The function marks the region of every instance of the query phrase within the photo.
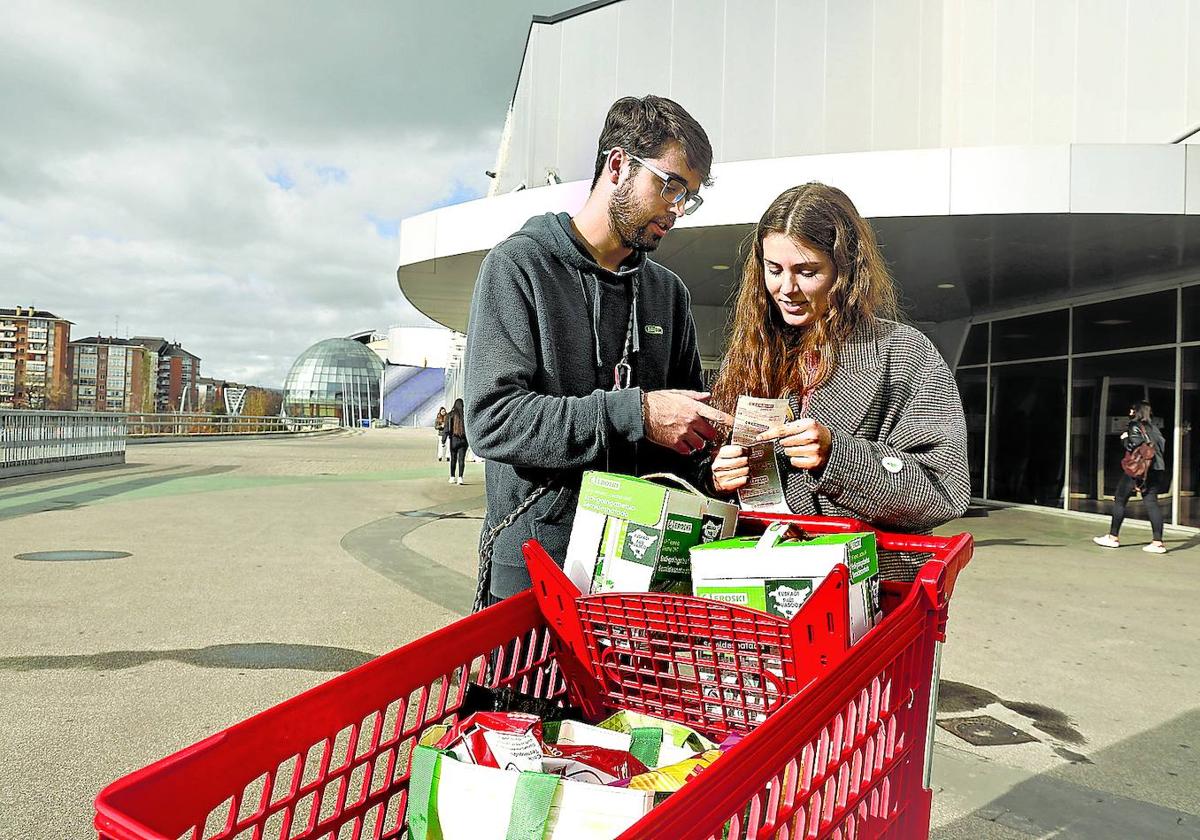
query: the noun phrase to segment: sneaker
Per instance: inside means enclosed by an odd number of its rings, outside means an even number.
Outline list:
[[[1155,543],[1151,543],[1146,545],[1141,549],[1145,552],[1155,554],[1164,554],[1168,551],[1162,543]]]
[[[459,485],[463,485],[464,483],[463,478],[458,476],[457,480],[457,484]]]
[[[1093,542],[1100,546],[1108,548],[1119,548],[1120,544],[1118,539],[1110,534],[1099,537],[1094,537]]]
[[[455,482],[455,477],[451,476],[448,483],[450,484],[454,484]]]

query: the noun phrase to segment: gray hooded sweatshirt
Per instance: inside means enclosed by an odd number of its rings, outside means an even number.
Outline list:
[[[688,291],[677,275],[636,252],[614,273],[596,264],[572,231],[569,214],[547,214],[530,219],[523,228],[493,248],[484,259],[473,294],[466,351],[465,408],[472,449],[486,460],[487,513],[482,534],[509,515],[536,486],[552,480],[552,490],[496,537],[490,590],[494,599],[503,599],[530,586],[521,549],[524,542],[535,537],[561,566],[564,561],[583,471],[596,470],[641,474],[658,470],[693,475],[697,463],[643,439],[642,392],[669,388],[702,389],[702,375]],[[613,368],[622,355],[630,325],[630,300],[637,289],[631,344],[632,387],[614,392]]]

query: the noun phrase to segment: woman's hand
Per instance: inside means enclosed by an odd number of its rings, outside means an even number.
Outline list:
[[[718,492],[731,493],[744,486],[748,479],[749,470],[747,453],[744,447],[730,444],[721,447],[713,461],[711,468],[714,486]]]
[[[757,437],[756,442],[778,441],[793,468],[809,470],[818,469],[824,465],[829,457],[832,440],[831,432],[826,426],[811,418],[802,418],[768,430]]]

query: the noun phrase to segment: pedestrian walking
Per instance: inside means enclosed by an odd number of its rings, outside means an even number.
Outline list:
[[[465,458],[468,447],[468,443],[464,412],[464,402],[460,397],[455,402],[445,421],[449,451],[450,478],[449,483],[462,485],[465,466]]]
[[[447,412],[446,408],[443,406],[439,408],[434,425],[439,438],[438,447],[438,460],[439,462],[448,457],[447,434],[446,422]]]
[[[1168,485],[1163,454],[1166,444],[1164,435],[1152,422],[1152,406],[1145,400],[1133,403],[1129,410],[1129,419],[1126,430],[1121,436],[1126,456],[1122,461],[1123,472],[1115,491],[1112,517],[1109,531],[1106,535],[1093,538],[1093,542],[1104,548],[1120,548],[1119,534],[1126,512],[1127,503],[1135,491],[1140,493],[1152,526],[1152,541],[1143,547],[1143,551],[1154,554],[1164,554],[1168,551],[1163,543],[1164,517],[1158,502],[1158,494],[1166,490]],[[1146,450],[1147,446],[1152,447],[1152,452]]]

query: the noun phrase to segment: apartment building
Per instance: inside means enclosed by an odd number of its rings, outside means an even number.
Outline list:
[[[76,410],[134,413],[154,410],[154,384],[157,374],[158,358],[142,345],[127,339],[93,336],[70,342],[71,391]]]
[[[154,384],[155,410],[159,412],[180,411],[199,411],[201,404],[197,387],[200,377],[200,358],[185,349],[178,342],[170,342],[161,337],[136,336],[128,340],[144,347],[157,358],[156,373]]]
[[[32,307],[18,306],[14,308],[0,308],[0,408],[45,410],[70,408],[71,401],[68,364],[68,350],[71,322],[50,312]]]

